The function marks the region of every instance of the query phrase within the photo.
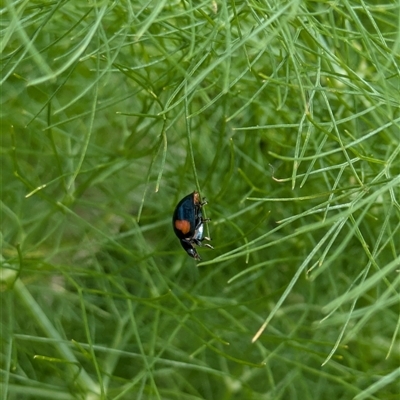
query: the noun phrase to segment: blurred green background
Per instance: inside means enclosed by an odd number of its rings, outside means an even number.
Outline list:
[[[21,1],[5,0],[1,7],[1,247],[1,399],[205,399],[209,400],[286,399],[398,399],[400,388],[399,310],[400,58],[399,2],[389,1],[178,1]],[[215,249],[198,248],[202,260],[199,264],[185,254],[172,230],[171,219],[176,202],[196,189],[209,201],[204,213],[212,219],[207,229]]]

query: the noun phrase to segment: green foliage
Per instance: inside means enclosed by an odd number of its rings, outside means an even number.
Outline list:
[[[1,10],[2,53],[1,98],[2,200],[1,399],[231,399],[396,399],[400,390],[399,312],[400,154],[400,3],[349,0],[338,2],[287,1],[74,1],[29,1],[5,0]],[[198,249],[203,260],[197,264],[185,254],[172,230],[171,217],[177,201],[195,189],[209,200],[204,212],[213,220],[207,225],[216,250]]]

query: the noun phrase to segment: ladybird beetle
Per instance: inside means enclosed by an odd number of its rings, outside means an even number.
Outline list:
[[[201,201],[200,195],[196,190],[180,200],[175,209],[172,220],[173,224],[173,228],[176,235],[180,240],[182,246],[190,256],[199,261],[201,259],[194,246],[195,245],[208,247],[214,249],[211,245],[202,243],[203,240],[212,240],[207,237],[203,237],[204,226],[204,222],[208,222],[210,220],[202,217],[202,213],[201,208],[208,202],[204,201]]]

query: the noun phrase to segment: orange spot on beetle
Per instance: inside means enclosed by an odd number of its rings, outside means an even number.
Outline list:
[[[184,234],[187,234],[189,231],[190,233],[190,222],[186,220],[176,220],[174,223],[176,229],[180,231]]]

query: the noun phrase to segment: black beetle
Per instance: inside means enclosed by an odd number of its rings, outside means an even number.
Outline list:
[[[208,222],[210,220],[202,217],[202,213],[201,208],[208,202],[204,201],[201,201],[200,195],[196,190],[180,200],[175,209],[172,220],[173,224],[173,228],[176,235],[180,240],[182,246],[190,256],[199,261],[201,259],[194,246],[194,245],[201,246],[205,246],[214,249],[211,245],[202,243],[203,240],[212,240],[207,237],[203,237],[204,226],[204,222]]]

